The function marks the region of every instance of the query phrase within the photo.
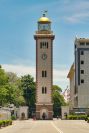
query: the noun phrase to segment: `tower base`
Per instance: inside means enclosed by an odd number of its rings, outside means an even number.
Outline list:
[[[53,105],[51,104],[48,105],[44,104],[46,105],[42,104],[36,104],[36,119],[39,120],[52,120],[53,118]]]

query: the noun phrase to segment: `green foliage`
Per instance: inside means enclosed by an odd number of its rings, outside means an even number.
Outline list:
[[[53,106],[54,115],[55,117],[60,115],[61,114],[61,110],[60,112],[61,109],[61,106],[66,105],[65,101],[62,95],[61,94],[62,90],[59,86],[55,85],[53,85],[52,92]]]
[[[29,106],[31,110],[29,111],[32,111],[32,108],[35,112],[36,93],[36,86],[34,80],[34,78],[30,75],[25,75],[20,78],[18,78],[16,74],[11,72],[6,73],[2,68],[0,65],[0,106],[4,106],[9,104],[13,104],[17,106],[22,105],[27,105]],[[62,95],[61,94],[62,90],[59,86],[55,85],[54,84],[52,90],[52,94],[53,106],[54,116],[60,115],[61,111],[60,113],[61,106],[66,105],[66,104]]]
[[[32,76],[28,74],[29,75],[22,76],[21,79],[21,87],[23,91],[23,95],[25,99],[26,103],[26,105],[31,106],[29,107],[34,107],[35,105],[36,99],[35,101],[36,93],[36,88],[35,84],[34,79]]]
[[[12,115],[11,118],[11,120],[16,120],[16,116],[14,115]]]
[[[19,86],[20,86],[20,78],[17,77],[16,74],[12,73],[11,72],[7,73],[0,67],[0,105],[3,106],[10,104],[14,103],[12,104],[19,106],[17,105],[21,105],[25,103],[24,97],[23,96],[23,92]]]
[[[3,127],[10,125],[12,125],[12,120],[0,120],[0,128]]]
[[[84,119],[88,116],[86,115],[68,115],[67,119],[68,118],[70,120],[86,120]]]
[[[87,117],[87,123],[89,123],[89,117]]]
[[[0,67],[0,87],[8,83],[8,77],[4,70],[3,71],[2,67]]]

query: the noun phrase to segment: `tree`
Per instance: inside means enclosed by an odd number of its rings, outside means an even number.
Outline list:
[[[8,77],[8,79],[9,85],[8,83],[7,89],[9,90],[8,93],[8,100],[10,103],[13,102],[13,104],[17,106],[21,105],[25,105],[25,100],[23,96],[23,91],[21,87],[20,88],[21,84],[21,79],[17,77],[18,76],[14,73],[10,72],[7,73]]]
[[[30,108],[35,107],[35,105],[36,99],[35,101],[36,97],[36,91],[35,93],[36,89],[34,79],[31,75],[27,74],[29,75],[22,76],[21,79],[21,87],[23,90],[24,95],[23,95],[25,99],[26,103],[26,105],[32,107]]]
[[[2,86],[6,84],[7,82],[8,84],[8,77],[5,72],[4,69],[3,70],[0,64],[0,86]]]
[[[25,101],[23,96],[23,92],[20,87],[20,78],[17,77],[17,75],[11,72],[6,73],[2,68],[0,65],[0,105],[3,106],[10,104],[12,104],[12,103],[17,106],[24,104],[25,104]]]
[[[2,68],[0,64],[0,104],[1,106],[5,104],[4,103],[8,102],[7,101],[6,96],[7,98],[7,89],[5,87],[8,82],[8,77],[5,72]]]
[[[55,85],[54,84],[52,88],[52,92],[53,106],[53,110],[55,118],[58,114],[58,117],[61,113],[61,107],[62,105],[66,105],[65,101],[62,95],[61,94],[62,90],[59,86]]]

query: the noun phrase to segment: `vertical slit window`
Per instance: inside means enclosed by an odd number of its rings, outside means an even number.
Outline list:
[[[44,71],[42,71],[42,77],[44,77]]]
[[[45,95],[47,92],[47,88],[45,86]]]
[[[47,49],[48,47],[48,41],[47,43]]]
[[[47,71],[45,71],[45,77],[47,77]]]
[[[45,43],[43,41],[43,49],[45,47]]]
[[[46,47],[46,41],[45,43],[45,49]]]
[[[42,77],[47,77],[47,71],[42,71]]]
[[[40,48],[42,48],[42,42],[40,42]]]
[[[42,94],[44,94],[44,87],[42,87]]]

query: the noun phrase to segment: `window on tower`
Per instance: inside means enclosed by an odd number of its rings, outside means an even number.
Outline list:
[[[42,71],[42,77],[44,77],[44,71]]]
[[[44,94],[44,87],[42,87],[42,94]]]
[[[47,92],[47,88],[45,86],[45,95]]]
[[[40,42],[40,48],[42,48],[42,42]]]
[[[42,87],[42,94],[47,94],[47,87]]]
[[[47,71],[42,71],[42,77],[47,77]]]
[[[40,48],[47,49],[48,49],[48,42],[40,42]]]
[[[47,49],[48,47],[48,41],[47,43]]]

